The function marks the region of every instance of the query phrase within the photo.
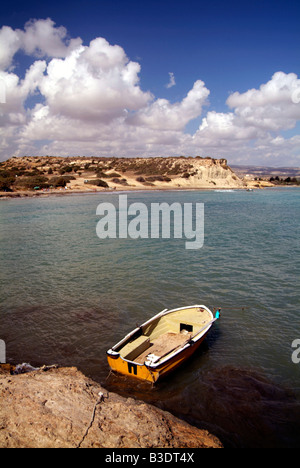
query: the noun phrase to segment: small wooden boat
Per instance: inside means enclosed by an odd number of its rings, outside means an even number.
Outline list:
[[[165,309],[143,324],[136,328],[113,347],[107,351],[107,357],[109,365],[112,370],[122,374],[146,381],[154,383],[159,379],[175,369],[193,354],[202,342],[213,324],[219,317],[220,312],[217,310],[215,316],[205,305],[194,305],[171,310]]]

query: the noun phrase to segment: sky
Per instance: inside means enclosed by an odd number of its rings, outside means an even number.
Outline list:
[[[253,1],[151,0],[143,2],[135,0],[42,1],[12,1],[1,6],[0,19],[0,162],[14,156],[104,156],[111,157],[194,156],[226,158],[230,164],[272,166],[300,166],[300,2],[292,0]]]

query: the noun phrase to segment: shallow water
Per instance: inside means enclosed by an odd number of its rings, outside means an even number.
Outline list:
[[[96,208],[100,202],[111,202],[118,206],[118,193],[4,200],[0,201],[0,338],[6,341],[8,362],[29,362],[33,365],[49,364],[74,365],[112,390],[149,401],[215,433],[226,446],[300,446],[300,365],[292,362],[292,342],[300,337],[299,302],[299,248],[300,189],[288,188],[249,192],[242,191],[226,192],[203,191],[145,192],[128,193],[128,203],[139,201],[149,206],[153,202],[205,203],[205,239],[203,249],[186,251],[184,239],[99,239],[96,234]],[[210,307],[222,307],[221,319],[215,324],[201,348],[185,366],[153,389],[141,383],[109,375],[105,352],[130,330],[164,308],[173,308],[196,303],[204,304]]]

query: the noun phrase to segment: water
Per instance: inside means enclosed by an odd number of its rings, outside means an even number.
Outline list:
[[[113,391],[143,399],[175,414],[199,427],[208,429],[219,437],[226,447],[300,447],[300,365],[292,362],[292,342],[300,337],[299,292],[299,245],[300,191],[296,188],[283,188],[252,192],[239,191],[229,192],[199,191],[142,192],[128,193],[128,203],[139,201],[150,207],[151,202],[205,203],[205,241],[202,250],[185,250],[185,239],[99,239],[96,234],[96,209],[99,203],[109,201],[118,206],[118,193],[4,200],[0,200],[0,338],[6,341],[7,361],[14,363],[29,362],[33,365],[52,364],[75,366]],[[195,303],[224,308],[220,319],[214,326],[202,347],[185,366],[154,388],[123,377],[110,376],[105,351],[133,328],[164,308],[173,308]]]

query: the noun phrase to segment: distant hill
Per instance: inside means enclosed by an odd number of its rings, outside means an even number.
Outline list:
[[[56,157],[52,156],[38,157],[31,157],[27,156],[19,158],[14,157],[0,164],[0,191],[21,192],[36,191],[58,191],[66,190],[75,192],[108,190],[173,189],[225,189],[246,188],[247,184],[228,166],[226,159],[220,159],[193,157],[126,158],[82,157]]]
[[[278,176],[279,178],[296,177],[296,178],[300,177],[300,167],[269,167],[249,165],[231,165],[231,168],[241,177],[245,177],[247,174],[254,178],[255,177],[269,178]]]

